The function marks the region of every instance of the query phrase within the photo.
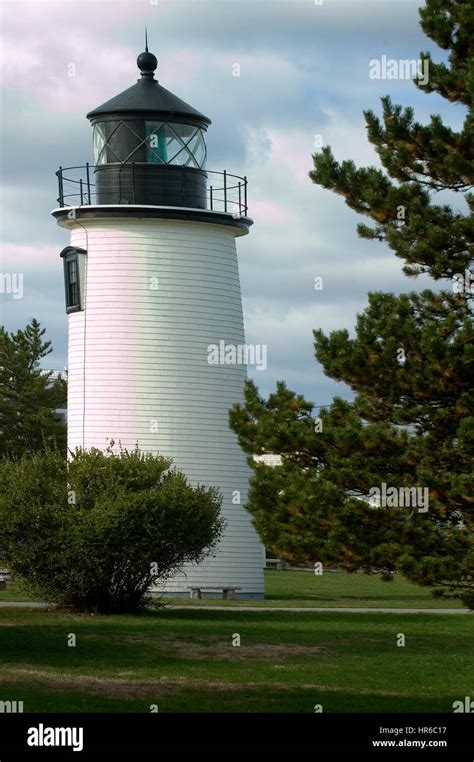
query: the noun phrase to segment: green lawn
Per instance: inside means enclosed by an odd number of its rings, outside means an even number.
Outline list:
[[[379,575],[352,574],[328,572],[320,576],[309,572],[265,571],[265,584],[266,594],[265,601],[211,601],[212,605],[233,606],[237,605],[250,606],[340,607],[401,608],[464,608],[460,601],[452,599],[435,599],[428,588],[420,588],[398,576],[391,582],[383,582]],[[174,599],[173,603],[181,605],[209,605],[209,600]]]
[[[16,581],[12,581],[7,583],[6,589],[0,589],[0,601],[17,601],[34,600],[34,597],[24,592],[22,588],[21,584]]]
[[[463,607],[459,601],[434,599],[429,589],[418,587],[399,576],[395,576],[392,582],[384,582],[379,575],[335,573],[328,572],[320,576],[311,573],[266,571],[267,602],[271,604],[286,605],[286,601],[290,601],[292,605],[351,607],[422,608],[444,608]]]
[[[473,621],[470,615],[284,612],[179,610],[161,609],[143,616],[83,616],[29,609],[1,608],[0,613],[0,700],[23,700],[25,712],[85,711],[148,712],[151,704],[157,704],[160,712],[313,712],[315,704],[321,704],[324,712],[452,712],[452,702],[471,695],[474,670]],[[69,648],[66,639],[74,632],[78,645]],[[396,647],[398,634],[405,634],[406,647]],[[241,647],[232,646],[232,637],[240,634]]]
[[[429,589],[418,587],[397,576],[392,582],[383,582],[379,576],[362,574],[328,573],[318,576],[310,572],[290,572],[265,571],[266,601],[211,601],[212,605],[232,606],[329,607],[409,608],[458,608],[463,606],[459,601],[451,599],[446,600],[434,599]],[[4,590],[0,590],[0,601],[18,601],[32,599],[24,593],[18,583],[13,582]],[[196,601],[187,599],[165,599],[169,602],[180,605],[209,605],[209,600]]]

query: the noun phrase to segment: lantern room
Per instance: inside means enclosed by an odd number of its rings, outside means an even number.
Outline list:
[[[141,76],[137,83],[87,114],[93,128],[96,199],[97,204],[138,204],[200,208],[206,208],[206,192],[207,188],[205,132],[212,121],[159,84],[154,75],[158,63],[156,57],[146,49],[136,60]]]

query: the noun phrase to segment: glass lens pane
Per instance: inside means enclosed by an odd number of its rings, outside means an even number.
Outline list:
[[[149,164],[171,164],[181,166],[202,168],[206,161],[206,145],[203,133],[199,128],[189,124],[181,124],[145,121],[145,133],[142,143],[144,147],[145,159],[141,157],[141,149],[134,154],[133,158],[129,155],[125,157],[120,156],[121,161],[145,161]],[[109,146],[114,141],[108,140]],[[114,146],[117,151],[117,141]]]
[[[93,130],[93,140],[94,162],[96,165],[105,163],[105,153],[104,149],[105,145],[105,140],[104,127],[100,124],[95,124]]]
[[[168,155],[166,135],[166,126],[162,123],[146,121],[145,125],[146,141],[146,163],[156,163],[160,164],[167,163],[168,159]]]
[[[182,142],[186,143],[193,136],[196,131],[197,127],[193,125],[181,124],[173,124],[172,126],[174,130],[182,141]]]
[[[187,158],[182,162],[184,166],[188,166],[194,168],[198,168],[198,167],[194,158],[192,154],[189,154],[186,150],[186,154]]]
[[[172,124],[174,125],[166,125],[166,126],[168,157],[168,164],[176,164],[180,165],[184,163],[185,157],[183,152],[184,144],[179,133],[179,129],[180,125]]]
[[[130,161],[144,161],[145,157],[144,146],[143,121],[138,120],[128,123],[121,121],[117,123],[113,122],[107,122],[107,162],[112,163]]]
[[[192,153],[195,160],[196,164],[199,168],[202,168],[205,162],[206,154],[204,139],[201,130],[198,130],[194,136],[192,137],[187,146],[188,150]]]

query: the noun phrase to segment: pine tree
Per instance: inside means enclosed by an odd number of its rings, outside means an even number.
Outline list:
[[[233,407],[229,418],[253,469],[248,507],[264,543],[286,560],[337,564],[348,571],[381,572],[388,580],[396,570],[418,584],[432,587],[439,593],[450,591],[474,608],[474,337],[472,298],[474,147],[473,118],[474,64],[474,15],[471,3],[460,0],[428,0],[420,12],[422,30],[449,54],[447,63],[435,64],[427,52],[420,57],[430,65],[428,83],[414,83],[428,93],[435,92],[468,111],[461,131],[454,132],[435,114],[426,126],[415,121],[413,109],[393,105],[389,97],[382,98],[382,121],[370,111],[365,112],[368,138],[377,151],[383,168],[357,168],[352,161],[337,162],[328,146],[313,157],[314,167],[309,176],[317,184],[343,196],[347,205],[373,222],[357,226],[360,237],[385,242],[404,263],[404,272],[409,278],[425,272],[435,280],[450,278],[449,285],[437,283],[437,289],[408,294],[370,293],[368,308],[358,316],[354,340],[345,329],[326,334],[315,330],[315,355],[329,377],[348,384],[356,395],[351,403],[335,397],[329,409],[320,410],[279,383],[276,392],[264,401],[253,382],[247,384],[245,405]],[[366,500],[382,484],[399,489],[425,487],[430,500],[426,510],[416,503],[377,508]],[[271,452],[282,454],[282,466],[273,469],[254,461],[252,456]],[[440,190],[453,204],[438,202]]]
[[[40,361],[52,351],[51,342],[42,340],[45,332],[34,318],[25,329],[10,333],[0,326],[0,458],[17,458],[25,454],[56,447],[66,452],[66,426],[55,414],[55,410],[66,405],[66,382],[61,378],[51,381],[52,371],[44,372],[40,367]]]

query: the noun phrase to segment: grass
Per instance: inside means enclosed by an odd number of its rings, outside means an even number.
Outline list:
[[[313,712],[315,704],[322,704],[324,712],[452,712],[452,702],[472,694],[474,666],[471,616],[441,616],[434,614],[346,614],[338,612],[208,611],[196,607],[182,610],[162,609],[140,616],[80,616],[57,611],[0,608],[0,700],[23,700],[25,712],[150,712],[150,704],[157,704],[160,712]],[[296,595],[299,589],[303,600],[318,600],[319,606],[348,597],[351,582],[358,602],[369,599],[387,605],[383,592],[387,589],[392,605],[405,605],[419,594],[402,586],[364,587],[366,582],[373,586],[376,580],[358,575],[343,580],[339,574],[314,579],[312,574],[269,572],[269,593],[280,601],[301,601]],[[396,647],[398,634],[405,634],[406,647]],[[67,646],[69,634],[76,635],[76,647]],[[240,647],[232,646],[234,635],[240,635]],[[326,587],[313,588],[324,579]]]
[[[420,588],[398,576],[391,582],[383,582],[379,576],[362,574],[328,573],[318,576],[308,572],[291,572],[265,571],[266,601],[218,601],[181,599],[165,600],[178,605],[204,606],[210,604],[226,607],[244,606],[289,607],[316,607],[413,608],[462,608],[460,601],[453,599],[435,599],[428,588]],[[0,590],[0,601],[16,601],[33,600],[32,596],[23,592],[18,582],[11,582],[5,590]]]
[[[214,605],[231,606],[302,607],[409,608],[463,608],[463,603],[454,599],[435,599],[428,588],[420,588],[398,576],[390,582],[384,582],[379,575],[352,574],[329,572],[319,576],[309,572],[265,571],[265,601],[219,601],[180,599],[173,599],[173,603],[181,605]]]
[[[23,590],[21,583],[15,580],[13,580],[9,582],[8,581],[5,589],[0,589],[0,601],[16,602],[17,601],[27,601],[36,600],[35,596],[29,594]]]

